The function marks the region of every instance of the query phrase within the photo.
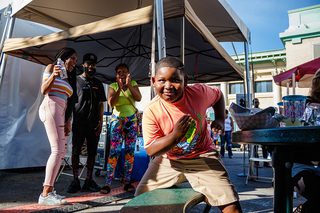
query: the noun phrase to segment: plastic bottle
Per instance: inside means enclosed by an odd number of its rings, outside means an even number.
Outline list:
[[[140,141],[138,136],[136,143],[135,150],[135,151],[133,152],[138,153],[140,152]]]
[[[68,78],[67,71],[65,67],[65,65],[63,61],[62,62],[61,58],[58,58],[57,63],[57,64],[59,67],[61,71],[60,72],[60,77],[61,79],[65,79]]]

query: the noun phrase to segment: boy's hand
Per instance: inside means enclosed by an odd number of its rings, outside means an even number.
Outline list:
[[[223,136],[224,134],[224,125],[225,121],[220,119],[215,119],[217,120],[212,121],[211,126],[211,128],[215,128],[222,131]]]
[[[178,143],[179,142],[180,142],[185,136],[187,132],[190,127],[192,118],[191,117],[188,113],[187,115],[183,115],[176,123],[172,133],[173,133]]]

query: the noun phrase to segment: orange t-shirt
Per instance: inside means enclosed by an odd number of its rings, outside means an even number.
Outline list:
[[[184,87],[183,96],[178,102],[173,103],[169,103],[157,96],[144,108],[142,125],[143,129],[144,146],[147,147],[159,138],[163,137],[172,132],[177,121],[185,114],[190,114],[193,119],[185,138],[170,151],[163,156],[170,159],[189,159],[216,148],[211,138],[207,129],[207,123],[205,115],[207,108],[214,105],[221,97],[221,91],[217,88],[199,84]]]

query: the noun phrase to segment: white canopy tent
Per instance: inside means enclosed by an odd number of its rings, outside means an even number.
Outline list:
[[[13,17],[34,21],[65,30],[60,32],[42,36],[23,38],[11,38],[5,40],[3,50],[6,54],[18,57],[44,65],[50,64],[58,49],[66,46],[75,48],[78,54],[79,67],[81,64],[83,55],[88,52],[92,52],[98,56],[97,76],[103,83],[112,83],[115,79],[114,67],[122,61],[129,65],[132,78],[137,81],[139,85],[149,85],[150,65],[152,50],[152,38],[153,0],[83,1],[46,1],[36,0],[32,1],[18,0],[13,0],[12,7],[12,13]],[[182,45],[184,52],[186,72],[193,83],[220,81],[243,80],[244,76],[243,71],[220,45],[218,41],[239,41],[246,42],[249,38],[249,31],[224,0],[170,0],[163,3],[167,55],[182,57]],[[19,168],[19,163],[13,166],[5,164],[3,168]],[[35,148],[38,141],[31,141],[30,148]],[[185,29],[183,45],[181,41],[183,36],[183,28]],[[183,27],[183,17],[186,21]],[[30,142],[27,136],[26,141]]]
[[[3,76],[3,82],[0,97],[0,169],[4,169],[19,168],[35,166],[43,166],[50,153],[50,147],[44,127],[38,116],[38,109],[44,96],[39,92],[42,78],[39,74],[44,71],[44,66],[12,56],[7,56],[6,71]],[[15,28],[12,33],[12,37],[33,36],[53,33],[53,31],[33,23],[21,19],[17,19],[15,23]],[[4,29],[6,21],[3,11],[0,11],[0,33]]]

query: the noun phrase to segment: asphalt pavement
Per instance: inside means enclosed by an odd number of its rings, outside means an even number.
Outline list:
[[[73,178],[72,176],[62,175],[56,183],[54,187],[58,194],[66,196],[66,199],[69,205],[52,209],[52,207],[38,205],[37,201],[42,189],[42,184],[44,177],[44,168],[31,168],[8,170],[0,170],[0,212],[22,212],[24,213],[31,212],[105,212],[112,213],[119,212],[123,205],[133,198],[133,193],[124,192],[121,180],[114,180],[111,187],[112,189],[110,194],[106,195],[81,190],[73,194],[67,193],[66,191]],[[243,212],[262,213],[269,213],[273,212],[273,195],[274,191],[272,182],[268,180],[264,182],[250,180],[246,186],[246,176],[248,169],[248,153],[245,154],[245,166],[244,163],[244,154],[242,150],[234,149],[234,155],[232,159],[227,156],[223,159],[232,182],[238,191]],[[260,163],[262,167],[258,171],[260,177],[273,177],[273,168],[264,167],[262,163]],[[104,175],[106,171],[101,171],[100,176],[93,176],[99,186],[103,186],[105,179]],[[201,212],[205,207],[205,203],[199,203],[188,212],[194,213]],[[303,197],[299,196],[293,200],[294,208],[306,201]],[[210,213],[221,211],[215,207],[212,207]],[[72,171],[69,169],[64,170],[71,174]],[[136,181],[134,185],[139,184]],[[265,180],[260,178],[258,180]]]

